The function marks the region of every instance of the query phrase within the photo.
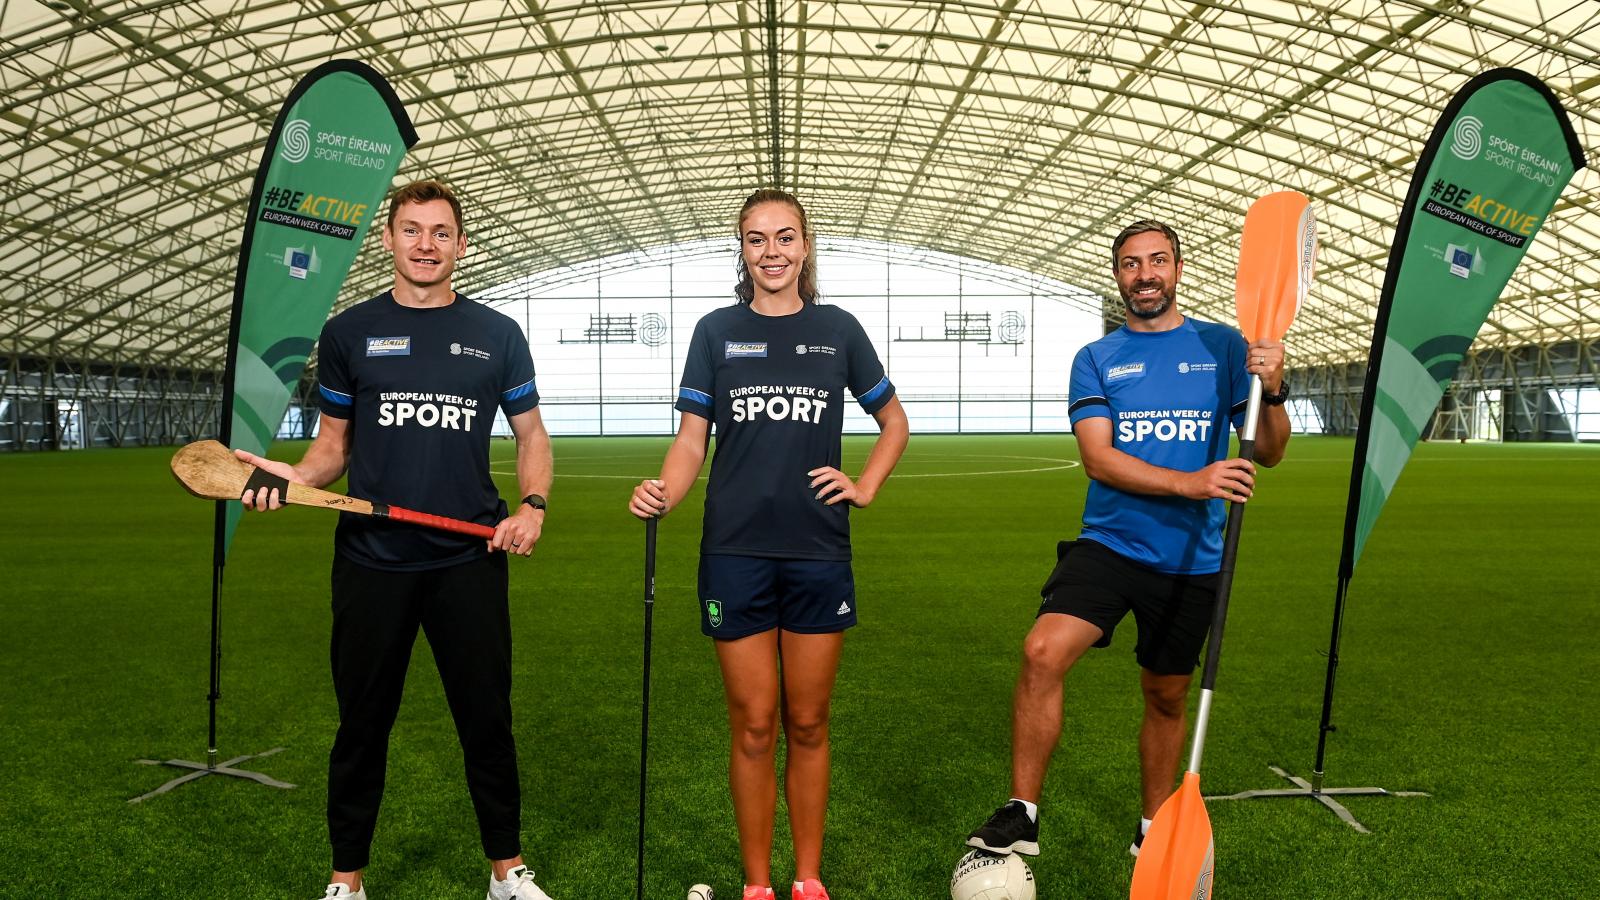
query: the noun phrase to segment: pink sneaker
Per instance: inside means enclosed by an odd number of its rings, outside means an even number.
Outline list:
[[[798,887],[792,889],[792,900],[830,900],[828,893],[820,881],[813,879],[807,879]]]
[[[775,900],[775,894],[773,889],[769,886],[744,886],[742,900]]]

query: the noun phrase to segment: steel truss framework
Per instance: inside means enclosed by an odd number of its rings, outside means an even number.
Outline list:
[[[1469,351],[1423,438],[1435,440],[1497,439],[1509,441],[1571,441],[1579,439],[1573,421],[1574,411],[1558,392],[1574,388],[1600,389],[1600,338],[1511,348],[1486,346]],[[1308,368],[1291,373],[1295,393],[1310,400],[1331,434],[1352,435],[1356,431],[1366,373],[1365,363],[1347,363]]]
[[[1290,336],[1297,365],[1332,372],[1364,358],[1395,217],[1423,141],[1454,89],[1487,67],[1513,64],[1543,77],[1565,106],[1590,159],[1600,159],[1600,8],[1591,0],[943,0],[442,0],[422,6],[397,0],[0,0],[0,232],[9,240],[0,273],[0,351],[12,372],[92,372],[162,390],[157,372],[211,372],[221,367],[241,219],[261,146],[282,98],[299,76],[330,57],[362,58],[390,78],[422,134],[400,177],[443,177],[470,200],[473,248],[459,284],[469,292],[628,250],[644,252],[726,234],[741,197],[769,183],[799,191],[824,235],[875,239],[1013,266],[1094,291],[1117,319],[1106,262],[1108,239],[1126,220],[1151,215],[1174,222],[1186,238],[1185,303],[1204,317],[1229,319],[1238,230],[1249,201],[1270,189],[1295,188],[1313,196],[1323,223],[1318,288]],[[1574,178],[1478,340],[1482,351],[1593,342],[1600,303],[1600,175],[1590,168]],[[341,305],[375,294],[389,279],[382,255],[368,251],[350,275]]]

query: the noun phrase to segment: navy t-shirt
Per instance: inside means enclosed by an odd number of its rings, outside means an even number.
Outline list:
[[[424,309],[402,306],[387,292],[329,319],[320,337],[318,374],[322,414],[348,420],[351,437],[348,486],[351,496],[492,526],[508,515],[490,474],[488,448],[497,406],[512,417],[539,405],[527,339],[513,320],[458,293],[450,306]],[[486,554],[483,539],[344,512],[335,535],[335,551],[362,565],[385,570],[416,571],[453,565]]]
[[[1113,447],[1152,465],[1180,471],[1196,471],[1227,457],[1230,425],[1242,426],[1249,388],[1245,342],[1236,329],[1187,317],[1178,328],[1161,332],[1131,331],[1125,326],[1082,348],[1074,361],[1069,392],[1071,424],[1095,417],[1111,419]],[[1130,493],[1091,479],[1086,501],[1081,535],[1136,561],[1170,574],[1210,574],[1220,568],[1226,501]]]
[[[806,303],[798,313],[765,317],[743,303],[713,311],[699,321],[692,336],[676,408],[713,422],[716,439],[706,497],[702,553],[821,560],[850,560],[848,502],[828,506],[816,498],[808,471],[841,464],[841,439],[846,387],[869,414],[878,412],[895,394],[864,328],[851,314],[837,307]]]

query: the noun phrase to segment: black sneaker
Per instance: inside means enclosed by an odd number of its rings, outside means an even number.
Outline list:
[[[1129,848],[1129,853],[1136,858],[1139,856],[1145,834],[1142,824],[1136,825],[1134,838]]]
[[[965,843],[969,846],[1002,855],[1017,853],[1034,856],[1039,855],[1038,836],[1038,823],[1030,818],[1022,801],[1012,800],[995,811],[983,826],[973,832]]]

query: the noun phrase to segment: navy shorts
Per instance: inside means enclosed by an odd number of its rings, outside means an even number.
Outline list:
[[[1094,541],[1081,539],[1058,544],[1058,563],[1041,591],[1043,601],[1038,613],[1064,613],[1097,625],[1103,632],[1095,647],[1109,647],[1115,627],[1131,610],[1139,627],[1135,654],[1140,666],[1158,675],[1193,674],[1210,627],[1216,599],[1218,574],[1178,575],[1163,573],[1127,558]]]
[[[778,628],[795,633],[838,633],[857,624],[853,575],[850,561],[821,561],[723,555],[701,555],[698,584],[703,634],[721,640],[732,640]]]

